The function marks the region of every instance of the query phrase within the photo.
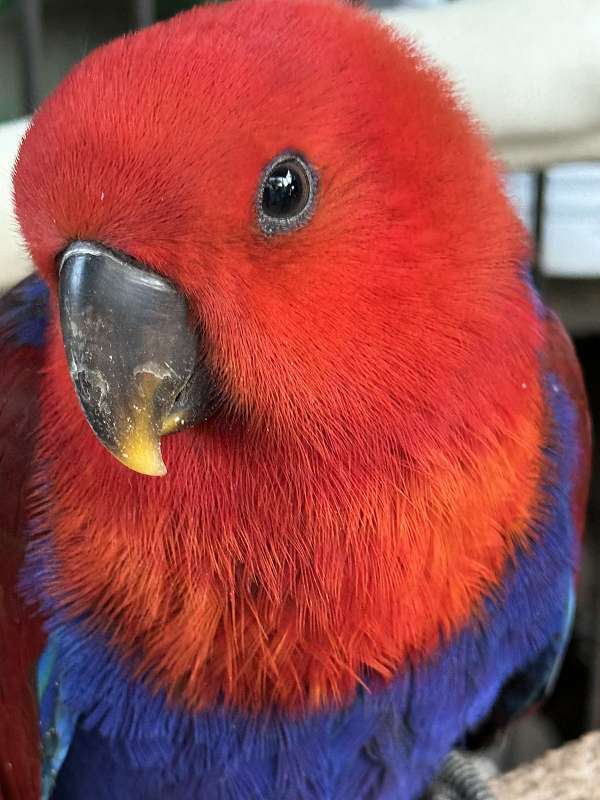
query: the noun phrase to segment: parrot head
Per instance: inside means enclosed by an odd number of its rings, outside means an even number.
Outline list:
[[[388,679],[404,658],[431,648],[439,635],[464,620],[505,559],[532,502],[536,471],[531,456],[537,421],[535,312],[523,281],[524,240],[483,137],[436,69],[368,12],[334,0],[244,0],[196,9],[96,50],[75,68],[35,115],[22,146],[13,179],[18,218],[35,265],[52,290],[54,317],[49,336],[39,457],[54,493],[51,522],[57,577],[53,590],[72,613],[86,612],[126,652],[134,652],[157,685],[174,686],[195,709],[219,698],[260,709],[271,703],[318,706],[349,697],[366,674]]]

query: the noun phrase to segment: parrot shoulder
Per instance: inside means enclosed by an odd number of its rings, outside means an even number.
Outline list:
[[[572,533],[580,542],[583,532],[591,467],[591,421],[583,376],[572,341],[555,313],[545,307],[543,322],[544,345],[541,354],[540,368],[546,385],[547,416],[554,420],[549,429],[556,431],[562,428],[555,415],[568,412],[573,418],[573,425],[568,426],[576,435],[567,441],[555,432],[551,434],[547,445],[570,476],[570,512],[572,523]],[[469,748],[476,749],[486,745],[498,730],[544,701],[554,689],[571,635],[575,609],[576,575],[570,563],[564,566],[570,573],[566,582],[567,588],[562,606],[562,616],[544,648],[529,662],[509,679],[503,687],[492,710],[483,722],[466,737]],[[553,404],[553,394],[562,399],[560,403]]]
[[[545,346],[542,359],[542,368],[551,384],[551,390],[556,392],[562,389],[566,394],[576,418],[576,428],[577,434],[575,442],[558,443],[563,452],[568,449],[574,464],[572,503],[572,511],[577,532],[581,538],[583,532],[591,472],[592,428],[588,401],[583,376],[573,343],[556,314],[550,310],[546,310],[545,321]],[[561,452],[561,457],[567,457],[567,453]]]
[[[0,465],[0,646],[0,797],[4,800],[30,800],[39,795],[40,749],[34,679],[35,664],[44,642],[40,621],[24,603],[18,589],[19,575],[25,553],[25,507],[32,462],[38,407],[39,376],[44,356],[43,342],[48,312],[47,291],[45,284],[36,277],[31,276],[0,297]]]

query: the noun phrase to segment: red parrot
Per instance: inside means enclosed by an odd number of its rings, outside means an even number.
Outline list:
[[[579,367],[561,324],[544,308],[528,278],[526,241],[484,137],[439,71],[369,12],[335,0],[243,0],[199,8],[107,44],[82,61],[37,111],[21,148],[14,175],[15,209],[37,273],[0,300],[0,462],[5,482],[0,515],[2,552],[0,763],[2,798],[269,800],[415,800],[433,783],[458,781],[447,754],[487,720],[511,718],[539,697],[555,672],[569,632],[589,467],[589,423]]]

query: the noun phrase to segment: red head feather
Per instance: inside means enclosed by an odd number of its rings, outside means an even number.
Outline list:
[[[248,708],[317,706],[350,698],[364,670],[387,680],[407,658],[420,658],[473,613],[485,589],[496,581],[509,553],[526,532],[540,466],[537,459],[542,413],[535,351],[541,333],[521,275],[524,236],[506,199],[484,141],[437,72],[368,13],[341,3],[315,0],[248,0],[196,10],[101,48],[78,66],[39,111],[22,148],[14,180],[18,215],[39,271],[56,287],[56,255],[73,239],[93,239],[131,255],[178,283],[204,328],[211,365],[227,407],[207,423],[171,437],[163,445],[169,475],[159,480],[131,474],[103,450],[86,424],[72,389],[57,324],[53,326],[43,398],[44,430],[39,455],[49,466],[53,489],[49,512],[59,575],[50,590],[74,613],[87,612],[123,652],[136,652],[151,679],[195,708],[206,707],[221,691],[227,701]],[[309,225],[291,233],[265,237],[256,220],[255,198],[262,169],[275,155],[289,148],[303,153],[320,175],[316,208]]]

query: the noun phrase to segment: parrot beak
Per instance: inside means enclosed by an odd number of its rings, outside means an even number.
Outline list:
[[[142,474],[160,476],[167,472],[160,451],[160,436],[192,425],[207,414],[209,403],[206,381],[198,364],[199,334],[191,324],[186,300],[169,281],[147,269],[94,243],[76,242],[67,248],[60,258],[59,289],[60,320],[68,364],[77,395],[86,417],[98,439],[122,464]]]

